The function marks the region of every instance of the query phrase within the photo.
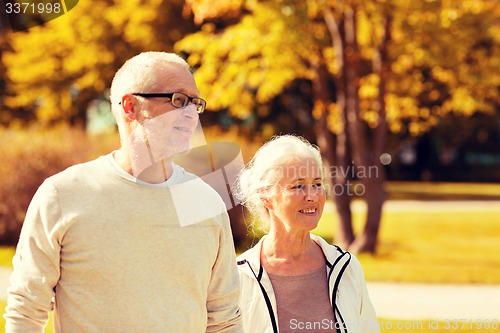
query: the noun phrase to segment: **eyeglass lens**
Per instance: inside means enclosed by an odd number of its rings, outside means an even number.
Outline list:
[[[205,108],[205,101],[199,98],[191,98],[188,96],[182,93],[173,93],[171,101],[173,106],[180,108],[188,105],[191,100],[194,105],[195,105],[198,113],[202,113],[203,112]]]

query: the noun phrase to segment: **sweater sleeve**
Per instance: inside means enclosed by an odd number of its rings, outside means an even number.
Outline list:
[[[208,291],[206,308],[208,316],[207,328],[206,332],[242,333],[243,329],[239,307],[239,278],[237,270],[234,245],[227,212],[222,213],[223,222],[219,238],[219,250],[217,258],[212,270],[212,274]]]
[[[47,179],[39,188],[29,206],[23,226],[13,261],[14,270],[10,278],[10,286],[8,290],[8,302],[4,316],[6,320],[5,333],[41,333],[48,320],[48,312],[52,310],[53,306],[54,289],[59,278],[60,270],[59,264],[60,252],[60,247],[59,237],[56,226],[60,220],[61,214],[55,188]]]

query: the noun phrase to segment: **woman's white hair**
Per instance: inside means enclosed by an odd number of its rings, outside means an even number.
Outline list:
[[[283,168],[294,162],[306,159],[313,159],[321,171],[321,177],[324,177],[322,158],[318,147],[312,144],[302,137],[288,134],[274,137],[259,149],[251,160],[239,173],[234,194],[253,216],[260,218],[261,222],[267,223],[269,214],[261,199],[266,196],[273,187],[277,185],[283,175]]]

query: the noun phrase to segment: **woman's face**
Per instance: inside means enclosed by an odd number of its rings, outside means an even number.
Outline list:
[[[279,182],[271,191],[270,195],[264,199],[264,205],[268,208],[272,223],[279,223],[288,230],[299,230],[310,231],[316,227],[322,214],[326,198],[326,195],[322,180],[321,166],[316,163],[313,158],[308,158],[292,162],[282,167],[282,177]]]

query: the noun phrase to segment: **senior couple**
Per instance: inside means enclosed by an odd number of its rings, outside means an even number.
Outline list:
[[[145,52],[128,60],[115,75],[111,88],[111,108],[117,122],[121,141],[119,149],[95,160],[73,166],[45,180],[36,193],[28,209],[13,262],[14,270],[10,280],[8,303],[5,314],[7,333],[42,333],[50,311],[54,311],[54,332],[86,333],[105,332],[247,332],[251,333],[298,332],[379,332],[376,316],[368,295],[362,268],[356,257],[310,233],[317,225],[322,214],[326,198],[322,162],[318,149],[301,137],[286,135],[276,137],[263,145],[239,175],[235,194],[254,216],[268,226],[268,233],[253,247],[236,259],[227,212],[223,200],[210,186],[172,162],[172,157],[187,150],[206,103],[200,96],[188,64],[174,53]]]

